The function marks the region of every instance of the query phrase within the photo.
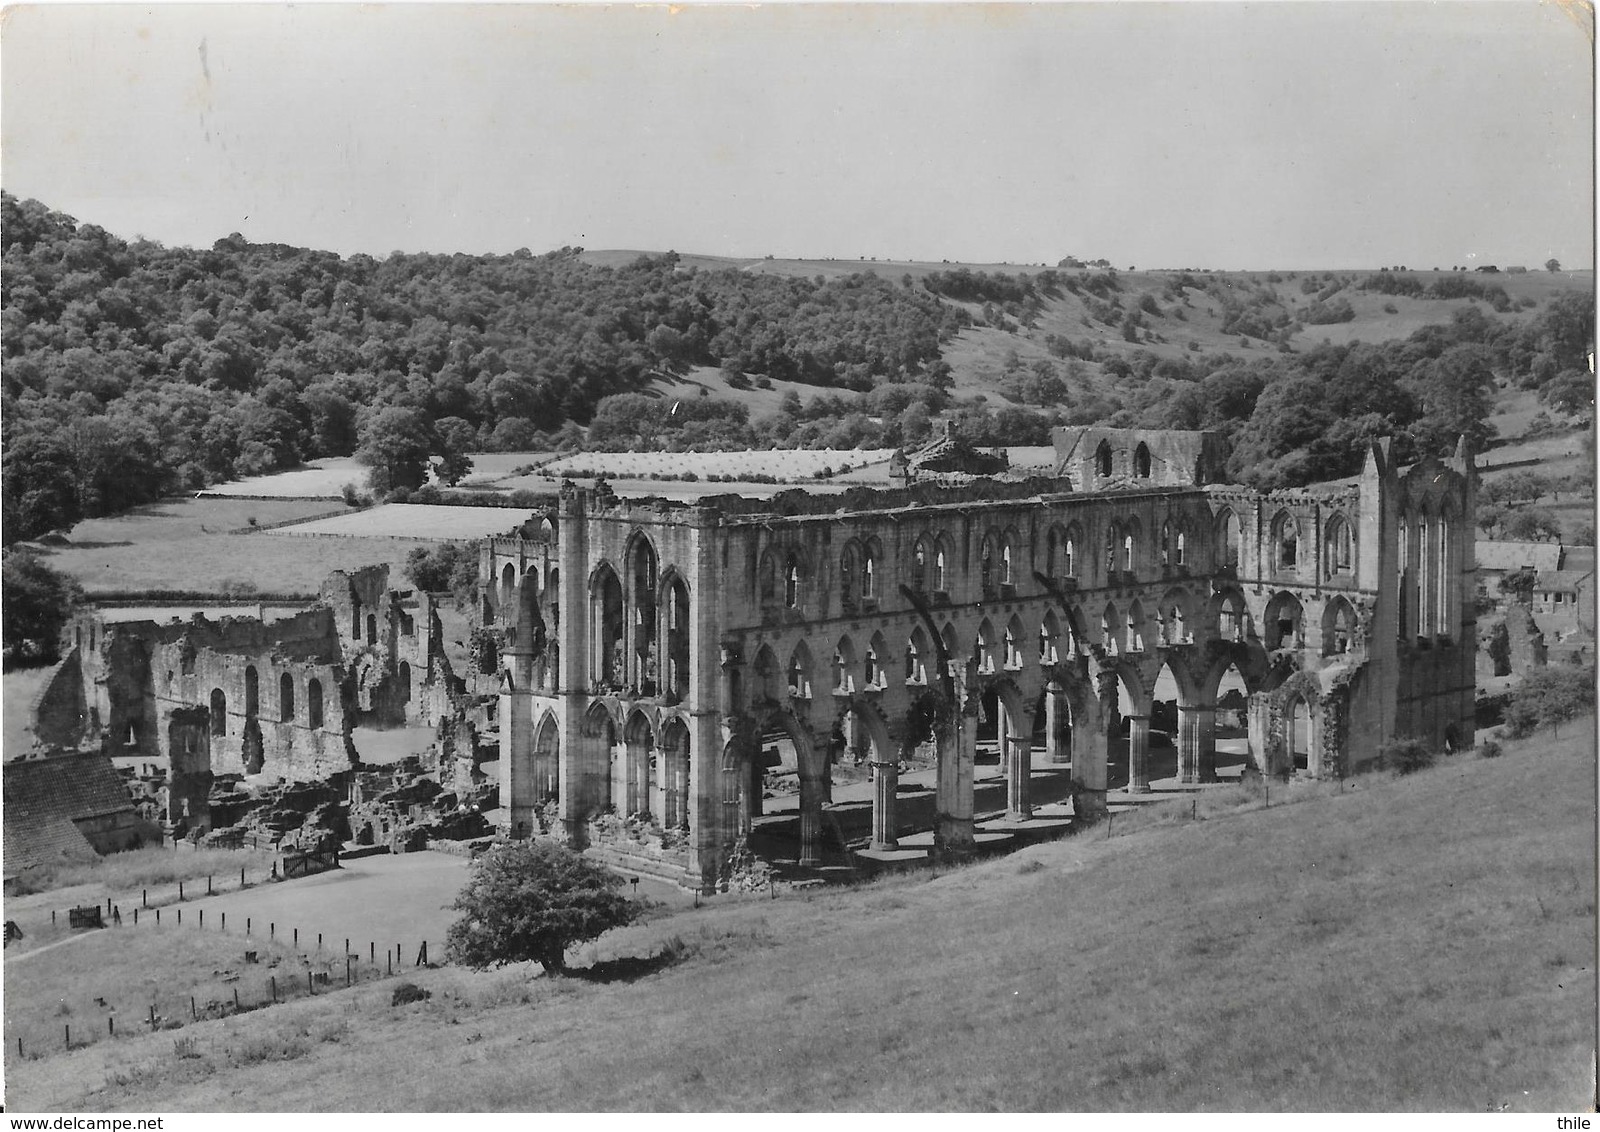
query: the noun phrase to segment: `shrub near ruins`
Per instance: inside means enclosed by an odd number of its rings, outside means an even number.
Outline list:
[[[474,863],[468,884],[451,907],[464,914],[447,932],[447,958],[477,969],[536,959],[550,976],[565,973],[565,952],[572,946],[595,939],[609,929],[632,923],[642,908],[620,894],[623,879],[554,842],[501,842]]]

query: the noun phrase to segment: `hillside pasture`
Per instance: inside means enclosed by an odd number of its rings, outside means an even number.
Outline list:
[[[352,539],[405,539],[437,542],[481,539],[486,537],[510,534],[538,513],[532,508],[466,507],[431,504],[385,504],[333,517],[277,528],[265,534],[281,537],[325,536]]]
[[[351,457],[328,457],[285,471],[218,484],[206,489],[205,496],[236,497],[240,496],[329,499],[340,500],[344,484],[352,484],[364,491],[370,468]]]
[[[703,481],[712,474],[740,478],[756,474],[770,475],[789,483],[810,481],[825,469],[835,472],[848,463],[853,469],[885,463],[893,456],[893,449],[811,450],[774,449],[719,452],[579,452],[554,460],[541,469],[540,475],[558,479],[562,477],[589,478],[599,474],[620,479],[647,479],[652,475],[678,480],[691,473]],[[510,485],[508,481],[500,483],[502,489]]]
[[[242,595],[252,593],[314,595],[329,572],[388,562],[393,576],[399,578],[409,548],[428,545],[424,540],[396,540],[380,544],[330,539],[294,542],[264,537],[265,531],[248,526],[252,516],[260,527],[324,515],[343,506],[316,499],[288,501],[185,497],[142,506],[121,515],[81,522],[70,531],[67,545],[40,547],[41,560],[79,580],[90,596],[108,592],[181,590],[186,592]]]
[[[450,968],[416,974],[430,1001],[395,1007],[384,982],[193,1028],[197,1057],[174,1060],[170,1035],[147,1035],[20,1063],[7,1051],[8,1102],[16,1109],[119,1111],[613,1110],[1452,1111],[1586,1112],[1593,1098],[1595,887],[1593,864],[1593,721],[1507,746],[1498,760],[1464,754],[1404,779],[1372,774],[1289,805],[1041,845],[978,865],[769,900],[714,900],[605,937],[575,960],[653,954],[676,939],[686,958],[647,978],[602,984],[537,977],[528,964],[481,974]],[[224,1050],[316,1032],[340,1018],[349,1024],[336,1040],[299,1041],[293,1065],[234,1065]]]

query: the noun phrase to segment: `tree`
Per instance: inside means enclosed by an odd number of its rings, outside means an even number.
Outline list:
[[[3,601],[3,631],[5,646],[14,657],[48,661],[56,657],[59,633],[84,593],[78,583],[46,565],[30,552],[5,553],[0,571],[0,595]]]
[[[468,883],[451,907],[464,915],[447,930],[447,958],[477,969],[536,959],[551,976],[565,973],[565,953],[570,947],[632,922],[643,909],[620,894],[623,879],[554,842],[543,841],[501,842],[474,862]]]
[[[1506,731],[1511,737],[1521,737],[1548,726],[1559,734],[1559,725],[1594,709],[1595,668],[1591,666],[1540,667],[1527,674],[1513,691],[1504,715]]]
[[[362,423],[360,430],[361,443],[356,455],[358,459],[372,468],[370,484],[376,494],[385,494],[396,488],[416,489],[426,480],[427,461],[437,441],[433,431],[421,411],[390,405],[371,414]]]
[[[1558,273],[1561,269],[1561,265],[1558,259],[1553,257],[1545,261],[1544,267],[1547,271],[1553,273]]]
[[[1543,508],[1529,507],[1519,510],[1503,523],[1502,533],[1505,538],[1514,541],[1555,541],[1561,538],[1561,527],[1553,513]]]

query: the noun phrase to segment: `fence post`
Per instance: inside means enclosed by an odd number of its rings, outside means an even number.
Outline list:
[[[275,1005],[278,1000],[277,984],[275,975],[269,976],[271,999]]]
[[[157,907],[156,912],[156,920],[159,925],[161,914],[161,909]]]
[[[183,881],[178,881],[178,897],[180,901],[184,900],[184,890]]]
[[[240,874],[240,884],[241,888],[246,887],[245,872],[245,868],[241,865]]]
[[[315,994],[313,977],[312,973],[309,969],[307,972],[308,990],[308,994],[314,996]]]
[[[183,908],[179,907],[176,912],[177,923],[181,924],[182,920],[182,909]]]
[[[108,895],[106,902],[106,914],[109,915],[112,909],[112,899]]]
[[[375,941],[369,941],[369,961],[375,964]]]
[[[393,971],[392,963],[393,955],[392,953],[386,950],[386,975],[392,975]]]
[[[422,966],[427,964],[427,943],[424,939],[420,946],[417,961],[415,966]]]
[[[319,951],[322,949],[323,942],[323,938],[322,933],[318,933],[317,942],[317,947]]]
[[[149,1023],[153,1032],[156,1027],[156,1020],[154,1004],[152,1002],[149,1007]]]
[[[114,1015],[107,1017],[108,1025],[108,1037],[115,1037],[115,1018]]]
[[[269,922],[269,940],[275,940],[275,922]]]
[[[64,1024],[64,1042],[65,1048],[70,1049],[71,1044],[70,1039],[70,1024]]]
[[[294,947],[298,948],[298,926],[293,929],[293,943]]]
[[[199,911],[199,925],[203,930],[204,918],[204,913],[205,909],[201,908]],[[223,913],[224,921],[223,927],[225,931],[225,913]]]
[[[348,956],[350,949],[350,941],[348,937],[346,937],[344,943],[344,953]]]
[[[252,927],[252,918],[247,916],[246,927],[246,934],[248,937],[251,933]]]
[[[233,995],[236,1015],[240,1011],[239,992],[236,985],[233,989]]]
[[[213,875],[207,875],[207,894],[208,896],[213,894]]]
[[[142,890],[142,906],[148,909],[148,888]]]
[[[53,927],[56,923],[56,918],[57,914],[55,909],[51,909],[51,922]]]
[[[136,907],[133,911],[133,923],[137,925],[140,910]]]
[[[195,996],[191,995],[191,1015],[192,1021],[197,1021],[197,1005]]]
[[[351,975],[352,968],[351,965],[351,956],[347,953],[345,957],[346,963],[346,984],[348,988],[352,983]]]

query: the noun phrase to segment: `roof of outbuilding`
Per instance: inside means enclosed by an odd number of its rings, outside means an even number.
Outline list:
[[[1527,566],[1543,572],[1557,570],[1561,564],[1562,548],[1558,543],[1534,542],[1524,542],[1478,539],[1475,544],[1474,552],[1478,568],[1502,571],[1514,571]]]
[[[132,810],[134,801],[108,757],[97,753],[74,753],[37,759],[19,759],[4,763],[3,827],[4,865],[8,876],[26,868],[68,861],[93,859],[97,855],[74,821]]]

